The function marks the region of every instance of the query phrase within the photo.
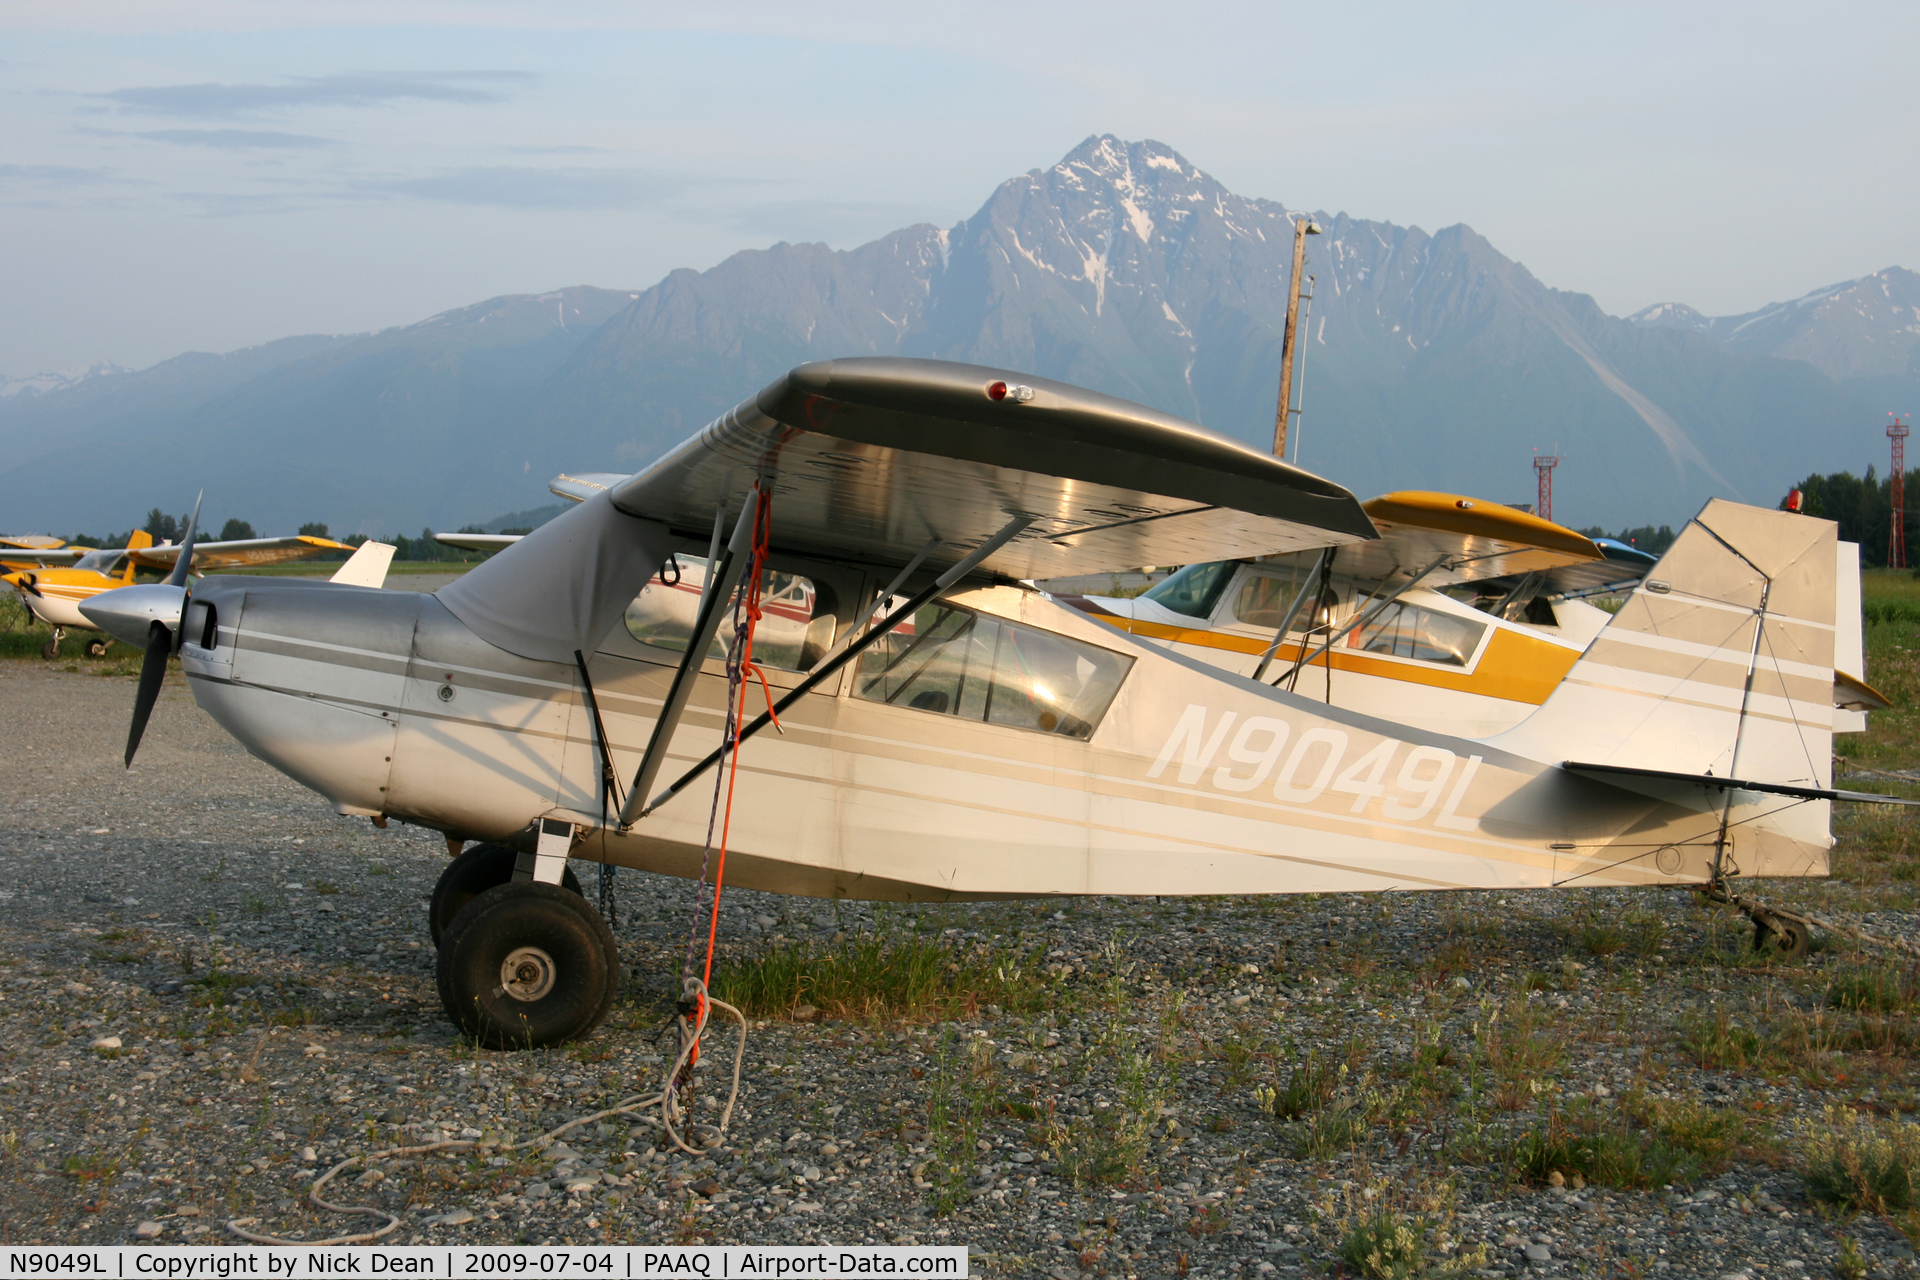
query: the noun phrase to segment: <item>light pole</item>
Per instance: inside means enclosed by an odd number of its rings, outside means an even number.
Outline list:
[[[1321,233],[1321,228],[1308,217],[1293,219],[1294,242],[1282,352],[1282,366],[1275,424],[1273,454],[1284,461],[1292,409],[1291,402],[1297,326],[1302,282],[1306,235]]]

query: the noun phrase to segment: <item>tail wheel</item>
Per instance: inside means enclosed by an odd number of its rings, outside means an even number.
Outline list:
[[[1812,936],[1807,924],[1770,914],[1763,919],[1755,918],[1754,948],[1781,960],[1794,961],[1803,958],[1811,951]]]
[[[497,1049],[546,1048],[587,1035],[606,1017],[618,988],[619,960],[615,942],[603,919],[583,898],[558,887],[534,882],[516,882],[497,886],[475,897],[453,922],[439,948],[437,975],[442,1004],[451,1020],[481,1046]]]
[[[453,921],[468,904],[487,890],[512,882],[518,855],[512,848],[501,844],[483,843],[468,848],[447,865],[435,886],[430,901],[430,934],[435,946],[439,945]],[[576,895],[582,895],[581,885],[569,866],[564,872],[562,886]]]

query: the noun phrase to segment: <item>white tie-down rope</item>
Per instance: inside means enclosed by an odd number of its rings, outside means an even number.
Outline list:
[[[545,1146],[575,1128],[617,1115],[630,1115],[658,1106],[660,1115],[638,1117],[645,1123],[662,1130],[672,1144],[690,1155],[702,1155],[704,1150],[687,1145],[676,1128],[705,1131],[712,1136],[704,1148],[718,1146],[728,1128],[738,1098],[747,1032],[747,1021],[737,1008],[707,994],[698,977],[687,977],[684,995],[689,998],[699,997],[700,1016],[690,1035],[682,1026],[682,1046],[668,1070],[659,1093],[629,1097],[604,1110],[571,1120],[534,1138],[504,1143],[477,1139],[449,1140],[364,1153],[339,1161],[311,1183],[307,1194],[314,1205],[334,1213],[386,1217],[386,1223],[375,1230],[318,1240],[298,1240],[257,1233],[245,1228],[260,1221],[254,1217],[235,1218],[226,1222],[227,1230],[249,1242],[272,1245],[333,1246],[376,1242],[401,1227],[403,1220],[397,1215],[373,1206],[340,1205],[321,1198],[321,1189],[343,1171],[368,1161],[425,1154],[438,1151],[485,1147],[505,1152]],[[740,1024],[729,1094],[717,1125],[687,1124],[673,1084],[704,1034],[713,1008],[722,1009]]]

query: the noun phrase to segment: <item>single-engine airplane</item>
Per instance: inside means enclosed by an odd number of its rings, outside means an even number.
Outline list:
[[[617,480],[432,595],[257,577],[216,577],[125,587],[85,603],[94,622],[147,649],[126,752],[130,764],[175,650],[196,701],[251,752],[350,814],[410,822],[475,842],[444,870],[429,910],[445,1012],[481,1044],[548,1045],[589,1032],[611,1007],[620,967],[609,926],[566,882],[569,858],[704,879],[720,779],[735,771],[724,871],[729,884],[818,897],[938,901],[1092,894],[1183,895],[1676,884],[1717,887],[1736,877],[1825,875],[1832,801],[1885,798],[1834,790],[1831,778],[1835,525],[1793,513],[1709,501],[1534,713],[1504,732],[1476,739],[1402,724],[1259,682],[1106,625],[1021,583],[1151,564],[1241,560],[1374,542],[1375,521],[1342,487],[1173,417],[1072,386],[964,364],[861,357],[798,366],[638,474]],[[707,655],[747,573],[806,579],[811,616],[780,620],[751,671]],[[668,628],[636,602],[664,564],[683,553],[713,566],[693,617]],[[726,723],[761,678],[772,706],[723,742]]]
[[[171,571],[181,550],[179,545],[157,545],[146,531],[135,531],[124,548],[96,549],[63,546],[44,550],[9,545],[0,549],[0,564],[9,569],[0,579],[13,587],[31,614],[53,628],[53,635],[42,648],[43,657],[54,659],[68,629],[100,632],[79,607],[94,596],[133,583],[138,569]],[[355,550],[348,545],[325,538],[300,535],[200,543],[193,551],[193,570],[203,573],[211,569],[260,566],[294,561],[333,550]],[[111,641],[108,634],[97,634],[86,643],[89,654],[99,656]]]

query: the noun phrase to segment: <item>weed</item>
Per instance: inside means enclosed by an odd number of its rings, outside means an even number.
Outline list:
[[[1752,1029],[1734,1024],[1728,1014],[1722,1009],[1711,1021],[1697,1019],[1683,1028],[1680,1038],[1683,1049],[1702,1067],[1720,1070],[1739,1070],[1758,1066],[1765,1052],[1765,1046],[1760,1035]]]
[[[1149,1151],[1155,1123],[1175,1082],[1173,1070],[1125,1033],[1117,1033],[1110,1049],[1116,1062],[1115,1097],[1107,1108],[1097,1108],[1091,1116],[1050,1119],[1040,1136],[1058,1164],[1061,1176],[1076,1187],[1113,1184],[1132,1176]]]
[[[1841,1237],[1838,1253],[1834,1267],[1843,1280],[1866,1280],[1868,1273],[1868,1262],[1854,1237]]]
[[[1441,1280],[1484,1267],[1490,1259],[1485,1245],[1461,1249],[1451,1233],[1458,1198],[1450,1181],[1428,1181],[1417,1175],[1410,1180],[1368,1178],[1363,1165],[1341,1190],[1322,1197],[1316,1206],[1339,1234],[1337,1252],[1341,1262],[1355,1274],[1375,1280]]]
[[[1298,1059],[1288,1068],[1285,1078],[1277,1081],[1275,1089],[1255,1092],[1265,1109],[1282,1121],[1295,1121],[1320,1110],[1333,1096],[1341,1073],[1330,1064],[1322,1062],[1316,1049],[1311,1050],[1304,1059]]]
[[[332,895],[341,893],[339,886],[329,881],[317,880],[310,883],[309,887],[313,892],[324,895]]]
[[[963,1048],[956,1045],[951,1031],[942,1036],[929,1093],[929,1157],[922,1176],[933,1186],[935,1211],[942,1215],[951,1213],[965,1200],[966,1186],[975,1169],[976,1149],[986,1105],[977,1081],[992,1070],[991,1047],[970,1039]]]

